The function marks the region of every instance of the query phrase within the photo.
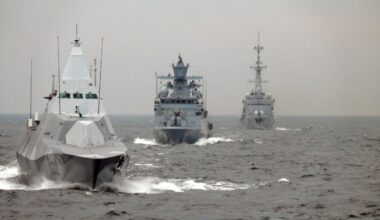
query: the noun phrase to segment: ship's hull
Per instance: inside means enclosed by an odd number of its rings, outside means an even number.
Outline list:
[[[246,128],[251,129],[264,129],[262,130],[272,129],[274,124],[274,118],[272,117],[259,117],[255,116],[257,117],[248,117],[244,119],[243,120],[243,124],[244,124]]]
[[[106,158],[89,158],[81,157],[65,154],[51,154],[45,155],[35,160],[26,157],[19,153],[17,153],[17,158],[21,172],[27,183],[31,183],[39,177],[44,177],[52,181],[70,183],[76,183],[85,185],[92,189],[96,189],[105,183],[110,182],[113,180],[115,174],[119,173],[122,166],[127,167],[129,160],[129,155],[122,155]]]
[[[192,144],[196,142],[201,138],[203,137],[207,137],[207,134],[200,129],[175,128],[155,128],[154,131],[155,138],[158,143],[165,144],[179,144],[183,143]]]

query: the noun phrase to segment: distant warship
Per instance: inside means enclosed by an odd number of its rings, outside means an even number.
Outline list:
[[[203,85],[205,80],[200,76],[187,76],[189,64],[185,65],[180,55],[179,54],[177,65],[172,64],[174,75],[169,74],[166,76],[156,76],[156,97],[154,103],[155,122],[154,123],[154,134],[157,142],[167,144],[190,143],[194,143],[202,137],[209,137],[213,126],[208,119],[208,113],[206,109],[206,103],[202,90],[206,88]],[[158,82],[161,86],[160,91],[158,91]]]
[[[270,95],[265,93],[262,89],[262,76],[261,78],[262,71],[267,66],[263,66],[260,60],[260,53],[264,48],[260,44],[260,36],[258,36],[258,45],[253,48],[257,51],[257,58],[256,65],[250,67],[255,70],[256,74],[255,80],[249,80],[254,83],[254,87],[251,92],[244,97],[243,101],[243,108],[241,118],[242,123],[249,129],[272,129],[274,122],[273,108],[274,110],[274,98]]]
[[[47,97],[49,101],[41,118],[32,119],[31,113],[28,120],[27,135],[22,144],[21,150],[16,154],[20,169],[27,182],[32,182],[36,178],[43,177],[57,182],[80,183],[94,189],[105,183],[113,180],[114,175],[119,174],[122,168],[128,166],[129,158],[126,146],[117,139],[100,97],[93,80],[90,76],[80,44],[80,39],[76,37],[62,77],[58,74],[58,92],[54,86],[54,76],[53,80],[53,92]]]

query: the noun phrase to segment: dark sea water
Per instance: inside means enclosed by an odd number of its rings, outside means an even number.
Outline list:
[[[153,123],[153,116],[132,116],[112,115],[111,120],[118,137],[128,146],[131,157],[130,165],[122,178],[103,190],[94,192],[62,183],[55,183],[45,180],[30,186],[25,186],[18,181],[18,172],[15,154],[18,149],[17,143],[25,129],[26,116],[18,115],[0,115],[0,219],[347,219],[351,218],[370,219],[380,219],[380,117],[334,117],[280,116],[276,117],[275,129],[266,131],[245,129],[239,124],[237,116],[220,116],[212,117],[215,129],[212,138],[204,139],[192,145],[183,144],[174,146],[157,144],[153,139],[152,127]]]

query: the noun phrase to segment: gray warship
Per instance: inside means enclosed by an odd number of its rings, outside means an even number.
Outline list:
[[[257,51],[257,58],[256,65],[251,67],[256,72],[255,80],[248,80],[254,83],[254,88],[244,97],[243,101],[243,108],[241,118],[242,123],[249,129],[272,129],[274,122],[274,116],[273,112],[274,108],[274,103],[275,101],[270,94],[267,94],[263,91],[262,86],[263,81],[261,76],[262,70],[266,68],[263,64],[260,59],[260,53],[264,48],[260,44],[260,34],[258,37],[258,45],[253,48]]]
[[[82,184],[92,189],[96,189],[104,183],[112,181],[115,175],[119,175],[128,164],[129,158],[126,147],[116,136],[104,107],[101,99],[93,80],[90,76],[80,44],[82,44],[77,36],[73,43],[73,47],[61,78],[58,67],[58,91],[54,86],[54,76],[53,80],[53,89],[49,96],[45,97],[49,101],[40,119],[37,115],[33,120],[31,113],[27,125],[27,133],[20,150],[16,155],[23,179],[30,184],[38,178],[45,178],[58,182]],[[58,53],[58,65],[59,67],[59,51]]]
[[[172,64],[174,75],[169,74],[166,76],[158,76],[156,73],[156,96],[154,102],[154,111],[155,115],[154,126],[154,134],[157,142],[165,144],[194,143],[203,137],[208,138],[211,134],[213,126],[208,119],[208,112],[206,109],[206,102],[204,94],[206,89],[204,85],[204,78],[201,76],[189,76],[187,75],[189,64],[185,65],[180,54],[176,65]],[[160,83],[160,90],[158,90],[159,85]]]

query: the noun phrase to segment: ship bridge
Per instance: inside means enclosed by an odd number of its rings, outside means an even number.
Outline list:
[[[95,85],[94,79],[90,77],[90,72],[81,46],[81,42],[76,33],[74,41],[72,43],[73,45],[62,75],[58,80],[58,95],[52,101],[52,112],[56,113],[77,116],[77,115],[86,116],[94,116],[106,114],[102,101],[100,100],[98,91]]]

